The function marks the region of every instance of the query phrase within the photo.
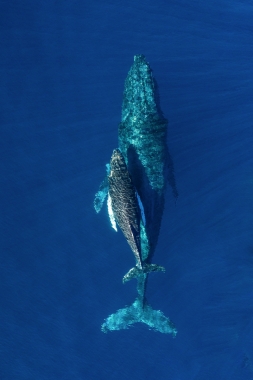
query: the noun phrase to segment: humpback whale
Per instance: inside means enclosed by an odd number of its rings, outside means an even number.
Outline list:
[[[165,201],[164,197],[167,185],[167,181],[171,185],[174,197],[177,198],[178,194],[175,181],[173,163],[167,145],[167,127],[168,123],[163,114],[160,108],[158,91],[158,87],[154,79],[151,68],[143,55],[136,55],[132,66],[125,81],[122,110],[122,118],[119,128],[119,146],[126,161],[130,173],[138,193],[141,198],[145,210],[146,222],[145,230],[142,227],[142,254],[150,261],[155,251],[159,235]]]
[[[123,155],[119,149],[114,149],[110,162],[108,174],[108,212],[113,228],[117,230],[116,224],[118,224],[133,252],[136,260],[136,267],[130,269],[128,273],[123,278],[123,283],[134,277],[138,277],[141,272],[147,273],[157,271],[165,271],[164,267],[144,262],[141,252],[141,226],[146,224],[145,214],[141,200],[135,188],[125,162]]]
[[[110,163],[107,167],[107,175],[95,196],[94,205],[97,214],[101,209],[107,196],[108,213],[114,230],[119,225],[136,258],[136,265],[123,278],[123,283],[133,278],[137,278],[137,297],[133,304],[117,311],[106,319],[101,328],[103,332],[124,329],[137,322],[145,323],[154,330],[164,333],[170,333],[174,336],[178,333],[173,323],[159,310],[153,310],[146,300],[145,293],[148,274],[154,271],[166,271],[163,267],[151,263],[158,239],[164,206],[164,197],[167,180],[171,186],[176,199],[178,195],[174,175],[173,164],[167,146],[167,121],[164,117],[160,108],[156,82],[153,77],[151,68],[143,55],[136,55],[125,82],[122,110],[122,117],[118,132],[119,140],[119,149],[114,150]]]
[[[135,256],[138,268],[142,270],[140,238],[140,213],[136,193],[123,156],[119,149],[115,149],[113,152],[110,163],[110,171],[108,177],[108,210],[110,206],[111,208],[108,215],[113,215],[117,223],[121,229]]]

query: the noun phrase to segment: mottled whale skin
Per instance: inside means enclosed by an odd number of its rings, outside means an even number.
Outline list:
[[[141,199],[145,211],[146,221],[145,228],[141,228],[142,256],[143,260],[147,260],[150,262],[155,251],[158,240],[164,207],[165,201],[165,194],[167,182],[171,185],[175,199],[178,195],[175,182],[173,164],[167,145],[167,130],[168,122],[164,116],[160,108],[159,101],[158,88],[153,76],[152,71],[144,55],[135,55],[133,64],[128,73],[125,83],[122,108],[122,117],[118,132],[119,140],[119,147],[125,159],[130,174],[136,189]]]
[[[142,269],[141,256],[140,231],[140,212],[135,189],[130,176],[123,156],[119,149],[114,149],[110,162],[110,171],[108,177],[108,197],[110,197],[110,201],[114,218],[121,229],[136,258],[136,264],[139,269]]]

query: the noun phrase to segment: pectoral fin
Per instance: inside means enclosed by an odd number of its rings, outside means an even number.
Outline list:
[[[108,193],[108,180],[107,176],[108,174],[110,169],[110,165],[108,164],[106,164],[106,170],[107,174],[106,176],[100,185],[99,188],[98,192],[95,195],[94,203],[94,207],[97,213],[99,213],[102,207],[106,197]]]
[[[144,226],[146,225],[146,221],[144,209],[141,199],[138,193],[137,192],[136,190],[136,194],[138,202],[139,208],[140,208],[142,221]]]
[[[97,213],[99,213],[102,207],[106,197],[108,193],[108,182],[107,175],[100,185],[98,192],[95,195],[94,203],[94,207]]]
[[[112,227],[115,231],[117,231],[117,227],[115,218],[112,207],[112,203],[110,195],[108,194],[107,204],[108,208],[108,213],[109,217]]]

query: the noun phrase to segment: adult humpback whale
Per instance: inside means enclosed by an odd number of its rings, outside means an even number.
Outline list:
[[[134,277],[137,277],[137,298],[132,305],[119,310],[107,318],[102,326],[102,331],[125,329],[136,322],[142,322],[147,324],[155,330],[165,333],[171,333],[175,336],[177,332],[172,322],[160,311],[153,310],[148,304],[145,295],[146,281],[149,272],[153,271],[164,270],[164,268],[151,263],[151,259],[154,253],[158,238],[164,205],[164,196],[167,179],[172,187],[174,196],[178,197],[174,178],[172,161],[169,154],[166,141],[167,135],[167,121],[163,116],[159,106],[156,85],[149,65],[143,55],[137,55],[125,81],[124,96],[122,110],[122,120],[119,127],[119,149],[116,153],[124,159],[124,164],[117,173],[114,169],[114,161],[107,165],[107,176],[100,186],[94,201],[94,208],[99,212],[107,195],[108,210],[112,225],[115,229],[117,221],[136,257],[136,266],[129,271],[123,278],[123,282],[127,281]],[[139,226],[137,230],[129,228],[130,215],[125,213],[128,204],[133,205],[134,212],[131,216]],[[123,198],[115,184],[120,177],[121,189],[127,188],[129,190],[129,177],[131,181],[131,196],[129,191],[123,192]],[[128,233],[132,231],[131,239],[126,234],[125,223],[127,219]],[[111,184],[115,185],[118,190],[111,193]],[[141,212],[145,217],[140,218]],[[132,240],[136,244],[130,244]],[[138,255],[135,251],[137,246]]]

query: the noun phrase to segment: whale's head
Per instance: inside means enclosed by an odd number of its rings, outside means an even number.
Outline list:
[[[127,171],[127,167],[123,156],[120,150],[119,149],[115,149],[114,151],[113,149],[113,153],[111,157],[110,164],[110,172],[109,177],[121,175],[122,171]]]

